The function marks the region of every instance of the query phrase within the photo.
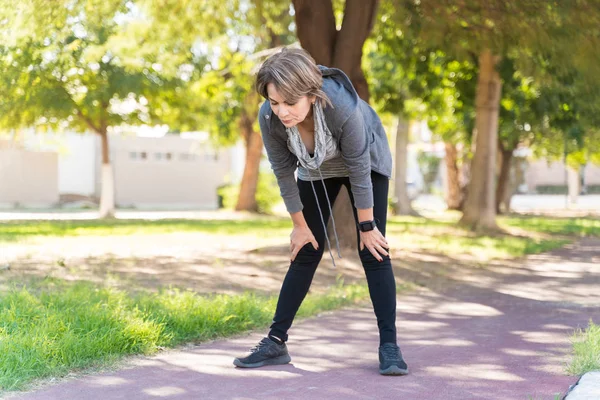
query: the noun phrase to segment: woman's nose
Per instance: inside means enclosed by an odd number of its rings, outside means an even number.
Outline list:
[[[279,105],[279,115],[280,117],[284,117],[289,114],[288,108],[283,105]]]

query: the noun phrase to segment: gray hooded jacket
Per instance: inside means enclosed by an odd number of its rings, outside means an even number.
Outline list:
[[[371,170],[391,178],[392,166],[392,158],[386,134],[377,113],[364,101],[360,99],[349,79],[341,70],[319,66],[323,76],[323,89],[334,106],[324,106],[324,114],[327,125],[338,145],[343,159],[348,171],[356,208],[365,209],[373,207],[373,198],[371,178]],[[294,175],[298,165],[297,157],[288,149],[286,128],[273,112],[267,99],[259,110],[259,123],[268,158],[277,180],[283,200],[289,213],[295,213],[303,209]]]

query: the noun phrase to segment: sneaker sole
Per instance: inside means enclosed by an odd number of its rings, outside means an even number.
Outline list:
[[[270,365],[282,365],[291,362],[291,357],[287,354],[281,356],[254,363],[244,363],[238,359],[234,359],[233,364],[238,367],[243,368],[255,368]]]
[[[402,369],[397,366],[393,365],[383,370],[380,369],[379,371],[381,375],[396,376],[408,375],[408,369]]]

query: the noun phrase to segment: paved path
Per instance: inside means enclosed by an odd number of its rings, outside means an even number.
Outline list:
[[[118,371],[69,380],[31,393],[20,394],[15,398],[32,400],[103,399],[347,399],[452,399],[469,400],[555,399],[561,397],[578,378],[563,373],[570,350],[569,336],[575,328],[586,326],[590,318],[600,322],[600,241],[588,239],[567,248],[527,258],[512,266],[491,265],[479,273],[453,277],[443,285],[434,285],[398,298],[398,322],[399,342],[412,372],[406,377],[384,377],[377,374],[377,339],[374,316],[369,308],[342,310],[300,322],[291,329],[289,346],[293,361],[290,365],[250,370],[235,369],[231,358],[244,352],[263,336],[260,332],[131,361],[129,367]],[[397,273],[403,273],[402,261],[397,261]],[[426,283],[428,271],[424,271],[420,279]]]

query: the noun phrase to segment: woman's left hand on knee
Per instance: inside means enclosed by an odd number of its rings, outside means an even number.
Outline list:
[[[375,258],[379,261],[383,261],[382,255],[384,256],[388,256],[389,245],[385,238],[377,228],[367,232],[360,232],[360,250],[363,250],[365,246]]]

